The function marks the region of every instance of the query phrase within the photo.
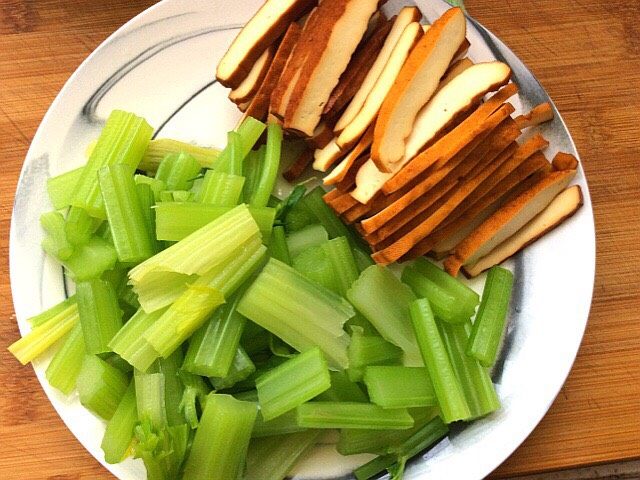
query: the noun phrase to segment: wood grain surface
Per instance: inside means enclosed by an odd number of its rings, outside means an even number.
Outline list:
[[[524,60],[545,86],[566,120],[582,156],[593,199],[597,230],[597,277],[589,324],[578,358],[564,388],[544,420],[524,444],[492,475],[497,478],[588,464],[640,457],[640,291],[637,272],[640,261],[640,129],[638,119],[640,104],[640,2],[625,0],[538,0],[466,0],[468,11],[505,41]],[[0,479],[104,479],[113,478],[74,439],[46,399],[30,367],[20,367],[4,348],[19,336],[13,312],[8,273],[8,235],[14,191],[27,148],[47,108],[67,78],[96,46],[121,24],[153,3],[147,0],[0,0],[0,141],[3,168],[0,174],[0,250],[4,260],[0,269],[0,447]]]

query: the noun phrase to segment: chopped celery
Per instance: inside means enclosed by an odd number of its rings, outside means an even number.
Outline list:
[[[193,184],[193,180],[197,177],[201,169],[200,165],[191,155],[184,153],[167,155],[161,162],[154,178],[163,182],[167,191],[184,190],[189,190]]]
[[[338,293],[337,290],[335,274],[330,261],[325,251],[319,246],[312,246],[307,248],[294,257],[292,261],[292,267],[306,277],[324,287]]]
[[[148,185],[151,189],[153,193],[153,197],[155,202],[159,202],[162,193],[166,187],[163,181],[140,174],[134,175],[134,180],[137,185]]]
[[[185,423],[185,418],[180,409],[180,404],[183,397],[183,384],[178,375],[181,366],[183,361],[183,352],[178,348],[174,353],[167,358],[161,358],[158,362],[158,371],[163,374],[165,379],[164,384],[164,394],[167,423],[170,426],[180,425]]]
[[[324,243],[328,240],[328,233],[322,225],[316,224],[292,233],[286,239],[289,252],[292,258],[294,258],[303,251],[313,246],[318,246]]]
[[[191,429],[197,428],[199,421],[198,406],[203,410],[206,403],[206,399],[211,389],[202,377],[192,374],[180,369],[177,373],[184,387],[183,394],[179,407]]]
[[[388,455],[379,456],[364,464],[354,470],[354,474],[357,480],[368,480],[390,468],[397,462],[397,456],[388,454]]]
[[[260,138],[267,127],[264,123],[252,117],[245,117],[241,124],[237,127],[236,131],[242,139],[242,157],[244,158],[254,146]]]
[[[347,237],[352,244],[355,245],[354,236],[350,231],[335,214],[331,208],[324,202],[323,197],[326,192],[322,188],[318,186],[306,195],[300,202],[317,220],[327,231],[331,239],[338,237]]]
[[[256,384],[262,417],[267,421],[277,417],[312,399],[331,387],[331,380],[326,362],[320,349],[316,347],[294,357],[256,379]]]
[[[54,211],[45,213],[40,216],[40,223],[46,234],[42,242],[42,247],[44,251],[59,261],[63,261],[69,258],[74,253],[74,246],[68,241],[65,230],[65,220],[61,213]]]
[[[321,432],[314,430],[267,438],[254,439],[250,443],[247,456],[247,467],[244,480],[281,480],[285,478],[288,472],[307,451],[314,446]]]
[[[366,394],[362,390],[358,384],[351,381],[345,372],[330,371],[331,383],[331,387],[321,394],[316,397],[316,400],[331,402],[356,402],[367,403],[369,400]]]
[[[143,335],[163,314],[165,310],[161,309],[147,314],[141,307],[116,334],[109,343],[109,348],[138,370],[144,372],[148,369],[158,356],[154,349],[144,339]]]
[[[442,438],[447,434],[448,428],[439,416],[436,416],[415,432],[398,446],[388,451],[406,459],[410,458],[429,447]]]
[[[60,210],[69,207],[74,190],[83,171],[83,166],[48,179],[47,180],[47,191],[52,204],[56,210]]]
[[[258,409],[254,403],[239,401],[228,395],[210,394],[208,399],[188,457],[184,468],[183,479],[188,480],[213,479],[224,479],[235,480],[242,475],[251,433]]]
[[[74,189],[74,193],[71,199],[71,205],[85,209],[91,216],[104,219],[106,215],[100,192],[97,173],[100,168],[118,163],[128,164],[136,169],[152,136],[153,130],[144,119],[123,111],[113,110],[107,120],[96,145],[91,154]]]
[[[412,267],[432,282],[444,289],[457,298],[461,304],[469,305],[473,305],[474,309],[478,304],[480,299],[477,293],[465,284],[435,265],[422,256],[413,262]]]
[[[50,385],[59,390],[68,396],[75,387],[77,378],[81,368],[85,355],[85,344],[81,325],[76,323],[61,347],[56,353],[46,370],[45,375]]]
[[[186,290],[188,285],[197,279],[197,275],[185,275],[177,273],[167,272],[158,272],[147,275],[144,284],[133,287],[133,291],[137,296],[140,304],[146,312],[154,312],[160,309],[167,307],[180,297]]]
[[[158,429],[167,425],[165,394],[165,375],[159,372],[151,373],[144,373],[136,371],[134,377],[135,385],[136,401],[138,417],[141,422],[148,421],[152,427]]]
[[[138,168],[143,171],[148,172],[156,172],[162,160],[169,154],[177,154],[183,152],[192,156],[199,164],[203,168],[212,168],[214,167],[220,152],[217,148],[202,147],[171,139],[162,138],[160,139],[154,139],[150,141]]]
[[[467,354],[478,360],[486,367],[492,366],[495,362],[498,354],[498,349],[505,329],[508,309],[513,283],[513,275],[509,270],[496,266],[490,269],[485,284],[481,303],[471,331],[471,335],[466,350]]]
[[[348,239],[345,237],[337,237],[321,245],[321,247],[325,253],[331,265],[334,272],[336,289],[340,295],[345,296],[348,290],[357,279],[359,275],[359,271],[356,264]]]
[[[252,438],[268,437],[285,434],[299,432],[307,429],[303,427],[300,427],[297,423],[297,413],[294,409],[266,422],[259,411],[253,427]]]
[[[334,293],[310,281],[287,265],[275,259],[271,259],[238,303],[238,311],[243,315],[280,338],[300,352],[308,351],[315,346],[319,346],[329,363],[334,367],[342,369],[348,365],[347,348],[349,340],[342,326],[355,312],[349,303]]]
[[[272,233],[269,244],[269,252],[270,256],[291,266],[292,260],[287,245],[284,227],[279,225],[273,227]]]
[[[110,419],[116,410],[121,400],[127,389],[129,382],[127,375],[98,357],[94,355],[86,355],[82,367],[78,376],[76,384],[81,404],[93,412],[106,420]]]
[[[219,390],[230,388],[237,384],[237,383],[247,379],[256,372],[256,367],[242,347],[238,347],[235,354],[230,368],[226,376],[222,377],[210,377],[209,379],[214,389]]]
[[[297,418],[299,426],[310,428],[355,428],[359,429],[394,430],[408,429],[413,426],[414,420],[405,409],[383,409],[376,405],[368,403],[326,402],[309,402],[297,407]]]
[[[366,269],[354,283],[347,293],[347,297],[358,311],[367,318],[385,340],[401,348],[405,355],[404,361],[407,366],[422,366],[420,354],[409,316],[409,303],[416,298],[409,288],[400,282],[388,268],[379,265],[375,265]]]
[[[266,206],[277,179],[277,175],[280,162],[281,152],[281,147],[283,134],[281,126],[278,123],[270,122],[267,128],[267,134],[266,149],[261,171],[255,187],[249,200],[249,204],[253,206],[262,207]]]
[[[369,253],[366,252],[361,248],[354,247],[353,250],[354,259],[355,259],[358,270],[361,273],[369,267],[375,264],[371,257]]]
[[[441,337],[434,317],[427,299],[418,299],[411,303],[410,309],[412,322],[423,359],[429,373],[443,418],[447,424],[459,420],[465,420],[471,417],[471,412],[465,398],[464,392],[451,363],[444,343]]]
[[[147,219],[140,202],[133,177],[134,169],[128,165],[118,164],[100,169],[98,173],[100,187],[108,221],[116,251],[120,262],[127,263],[138,263],[154,255],[154,232],[150,231],[150,223]]]
[[[80,322],[82,326],[87,354],[98,354],[111,351],[108,344],[122,326],[122,311],[119,306],[115,290],[109,282],[100,279],[90,280],[76,284],[76,293]]]
[[[230,211],[234,207],[187,202],[164,202],[159,204],[154,208],[156,217],[156,235],[159,240],[179,241]],[[275,216],[275,209],[267,207],[259,208],[250,207],[249,211],[260,229],[263,240],[267,242],[270,236]]]
[[[231,132],[227,133],[227,145],[221,154],[218,162],[215,167],[215,172],[224,173],[237,176],[241,176],[243,171],[243,162],[245,155],[243,155],[242,138],[237,132]]]
[[[155,209],[153,208],[155,205],[155,197],[151,185],[142,183],[135,185],[136,192],[143,216],[147,231],[151,242],[152,250],[154,254],[160,250],[160,246],[156,238],[156,230]]]
[[[117,261],[117,254],[113,246],[106,241],[99,237],[95,236],[89,239],[87,243],[75,249],[74,253],[66,260],[63,263],[73,280],[79,282],[97,278],[104,272],[113,268]]]
[[[65,314],[66,311],[74,306],[76,302],[76,296],[72,294],[72,296],[50,307],[39,314],[32,317],[28,318],[28,322],[32,327],[36,327],[57,316],[60,314]]]
[[[376,335],[365,335],[358,330],[354,330],[348,350],[349,360],[349,365],[348,374],[351,381],[361,381],[364,374],[365,367],[372,365],[392,365],[401,363],[403,353],[400,348],[388,342],[381,337]]]
[[[120,463],[126,457],[134,435],[134,430],[138,417],[136,405],[135,384],[131,381],[125,393],[108,423],[101,443],[101,447],[104,453],[106,462],[110,464]]]
[[[263,162],[264,162],[264,156],[266,152],[266,146],[262,145],[258,150],[253,150],[249,151],[247,156],[245,159],[243,173],[245,180],[243,188],[243,202],[248,204],[257,186],[257,182],[259,181]]]
[[[203,182],[198,193],[195,198],[196,202],[221,206],[236,206],[239,202],[245,180],[242,176],[209,170],[205,174]]]
[[[304,196],[306,192],[306,187],[303,185],[296,185],[288,196],[278,202],[276,206],[277,213],[276,218],[279,225],[285,226],[287,216],[292,209],[296,208],[300,201]],[[310,217],[313,221],[314,217],[309,213]]]
[[[87,242],[103,221],[94,218],[89,215],[85,209],[73,206],[68,211],[64,227],[67,240],[73,245],[78,246],[86,244]]]
[[[384,408],[424,407],[437,405],[435,394],[426,367],[380,366],[369,366],[365,370],[363,379],[372,402]]]
[[[34,328],[27,334],[9,346],[8,350],[24,365],[30,362],[46,351],[54,344],[72,330],[79,320],[78,309],[77,304],[72,304],[66,309]]]

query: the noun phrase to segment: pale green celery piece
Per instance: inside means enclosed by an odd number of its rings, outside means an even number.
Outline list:
[[[45,374],[49,384],[68,396],[74,388],[86,353],[83,332],[80,324],[76,323],[59,350],[55,354],[46,370]]]
[[[356,402],[365,403],[369,402],[369,398],[363,391],[358,384],[351,381],[346,373],[342,371],[330,371],[331,383],[331,388],[317,396],[314,400],[330,402]]]
[[[331,380],[327,364],[320,349],[316,347],[294,357],[256,379],[256,384],[262,417],[267,421],[277,417],[314,398],[331,387]]]
[[[73,306],[76,302],[75,294],[68,298],[50,307],[39,314],[34,316],[27,319],[28,323],[33,327],[36,327],[66,311]]]
[[[401,348],[405,354],[405,366],[422,366],[420,353],[411,324],[409,313],[409,304],[416,299],[410,288],[403,284],[387,267],[375,265],[366,269],[354,283],[347,293],[347,297],[356,309],[365,316],[385,340]]]
[[[323,429],[346,428],[385,430],[398,430],[411,428],[415,422],[406,409],[384,409],[376,405],[368,403],[324,402],[309,402],[297,407],[297,416],[298,425],[309,428],[319,428]]]
[[[117,254],[113,246],[106,241],[99,237],[95,236],[89,239],[87,243],[75,249],[74,253],[66,260],[63,263],[70,276],[77,282],[85,281],[98,278],[106,271],[112,269],[115,265],[117,261]]]
[[[141,307],[116,334],[108,344],[111,349],[135,368],[145,373],[157,358],[158,354],[146,341],[143,336],[146,331],[160,318],[165,311],[165,309],[158,310],[151,313],[146,313]]]
[[[67,308],[34,328],[27,334],[9,346],[8,350],[24,365],[30,362],[46,351],[59,340],[72,330],[75,325],[79,322],[78,308],[76,304],[72,304]]]
[[[76,283],[76,293],[79,316],[82,327],[87,354],[99,354],[111,351],[108,344],[123,325],[122,312],[118,304],[117,296],[113,287],[109,282],[98,279]]]
[[[108,423],[101,443],[101,447],[104,453],[106,462],[110,464],[117,464],[124,460],[126,457],[133,439],[135,425],[138,419],[134,381],[130,381],[129,385],[117,408]]]
[[[189,190],[193,184],[193,180],[197,177],[201,169],[200,165],[191,155],[184,153],[167,155],[162,161],[155,175],[155,179],[162,181],[165,185],[166,191]]]
[[[427,299],[419,299],[412,302],[410,309],[412,322],[423,359],[429,373],[443,418],[446,423],[468,419],[472,416],[461,385],[454,370],[445,345],[439,332],[434,316]]]
[[[319,224],[315,224],[298,231],[290,233],[286,239],[289,252],[292,258],[294,258],[302,252],[311,247],[320,245],[328,241],[328,234],[324,227]]]
[[[479,295],[472,289],[456,278],[452,276],[425,258],[421,257],[413,262],[412,267],[432,282],[436,284],[458,298],[461,304],[477,306],[480,300]]]
[[[216,172],[224,173],[241,176],[243,172],[243,162],[245,155],[243,155],[242,140],[241,136],[236,132],[230,131],[227,135],[227,145],[221,155],[220,159],[215,168]]]
[[[246,317],[272,333],[302,353],[318,345],[331,366],[342,370],[348,366],[347,347],[350,340],[343,329],[344,323],[355,314],[352,306],[341,297],[309,280],[284,263],[271,258],[262,271],[241,299],[237,310]]]
[[[194,197],[193,193],[189,191],[181,190],[176,190],[178,191],[173,191],[171,192],[172,196],[172,201],[177,202],[189,202],[193,201]]]
[[[267,127],[264,123],[252,117],[246,117],[236,130],[242,139],[243,159],[248,154],[260,138]]]
[[[69,258],[74,253],[74,246],[68,241],[65,230],[65,220],[62,214],[56,211],[43,213],[40,217],[40,223],[46,234],[42,242],[42,247],[44,251],[59,261],[63,261]]]
[[[324,202],[323,197],[326,192],[319,185],[306,195],[300,202],[317,220],[327,231],[331,239],[339,237],[347,237],[353,246],[357,246],[357,241],[352,233],[339,218],[328,205]]]
[[[47,179],[47,191],[52,204],[56,210],[60,210],[69,207],[74,190],[82,173],[84,167],[80,167],[75,169]]]
[[[158,203],[154,209],[156,217],[156,235],[159,240],[179,241],[230,211],[234,207],[226,206],[220,206],[191,202],[171,202]],[[267,207],[259,208],[250,207],[249,211],[257,224],[265,243],[269,239],[275,216],[275,209]]]
[[[396,454],[401,458],[408,459],[416,455],[427,448],[431,446],[448,434],[448,428],[439,416],[435,416],[420,428],[413,432],[411,436],[404,440],[401,444],[394,448],[389,449],[389,453]]]
[[[299,272],[306,277],[324,287],[338,293],[337,288],[335,272],[328,256],[319,244],[318,245],[309,247],[304,250],[294,257],[291,264],[295,270]]]
[[[224,479],[235,480],[242,475],[252,430],[257,412],[256,403],[238,401],[229,395],[209,394],[200,423],[195,435],[189,456],[184,467],[183,480]]]
[[[266,153],[266,145],[262,145],[259,149],[250,151],[244,161],[243,175],[245,179],[242,196],[244,203],[248,203],[250,200],[259,180],[265,153]]]
[[[136,401],[138,416],[138,420],[142,422],[148,421],[156,429],[160,429],[168,425],[167,419],[165,397],[165,375],[159,372],[153,373],[143,373],[136,370],[134,376]]]
[[[191,374],[183,370],[178,370],[177,374],[184,387],[183,394],[179,407],[191,429],[197,429],[199,422],[198,405],[201,411],[205,408],[207,395],[211,392],[211,387],[206,383],[202,377]]]
[[[238,204],[241,196],[245,178],[242,176],[209,170],[205,174],[203,182],[195,199],[196,202],[221,206],[234,206]]]
[[[269,244],[269,256],[281,261],[291,266],[292,260],[286,242],[286,236],[284,227],[280,225],[273,226],[273,229]]]
[[[373,365],[398,365],[402,363],[403,352],[400,348],[388,342],[378,335],[365,335],[358,329],[354,329],[348,351],[349,359],[349,364],[348,375],[351,381],[356,382],[361,381],[363,377],[365,367]]]
[[[169,154],[177,154],[183,152],[192,156],[199,164],[203,168],[213,168],[215,165],[220,153],[220,149],[199,146],[171,139],[163,138],[151,140],[138,167],[140,170],[151,173],[156,172],[162,160]]]
[[[155,202],[159,202],[162,192],[166,190],[166,187],[163,181],[144,175],[137,174],[133,177],[137,185],[149,185],[153,193],[153,197]]]
[[[372,402],[384,408],[401,408],[434,406],[438,403],[426,367],[380,366],[368,366],[365,370],[363,379]]]
[[[307,430],[303,427],[300,427],[297,423],[297,414],[296,410],[292,410],[266,422],[259,411],[253,429],[252,438],[271,437],[276,435],[280,435],[298,432]],[[257,404],[257,397],[255,400]]]
[[[154,254],[161,250],[160,245],[156,238],[155,206],[155,198],[151,184],[135,184],[136,194],[139,202],[146,227],[146,231],[150,240],[153,254]]]
[[[192,283],[198,278],[197,275],[186,275],[177,273],[161,271],[163,272],[153,272],[147,275],[143,284],[137,285],[133,287],[133,291],[137,294],[139,302],[146,312],[154,312],[170,305],[182,295],[186,290],[188,285]]]
[[[267,205],[270,196],[276,183],[278,170],[280,163],[282,138],[283,134],[281,126],[274,122],[270,122],[267,127],[267,137],[265,154],[261,172],[258,180],[249,202],[250,205],[254,206],[263,207]]]
[[[183,362],[183,354],[181,349],[178,349],[166,359],[162,358],[158,360],[158,366],[159,372],[163,374],[165,378],[165,392],[164,392],[166,416],[168,425],[173,426],[180,425],[186,423],[185,418],[180,408],[184,389],[183,384],[178,375],[178,373]]]
[[[127,375],[118,369],[112,366],[105,361],[94,355],[86,355],[82,367],[78,376],[76,384],[81,404],[99,416],[106,420],[110,419],[116,410],[127,389],[129,383],[129,379]]]
[[[66,218],[64,228],[65,234],[67,239],[72,245],[79,246],[86,244],[87,242],[102,223],[102,219],[97,219],[90,216],[84,208],[73,206],[69,208]]]
[[[337,291],[340,295],[345,296],[348,290],[359,276],[359,271],[357,267],[349,241],[346,237],[337,237],[321,245],[321,247],[327,256],[335,275],[335,283]]]
[[[136,169],[151,139],[153,128],[143,119],[132,114],[118,110],[113,110],[110,115],[79,179],[70,203],[74,206],[84,208],[93,217],[104,219],[106,216],[98,182],[97,172],[102,167],[118,163],[128,164]]]
[[[244,480],[281,480],[285,478],[288,472],[304,454],[314,446],[321,432],[312,430],[273,437],[253,439],[250,444],[247,456],[247,467]]]
[[[212,385],[215,390],[221,390],[230,388],[248,378],[256,371],[256,367],[248,355],[240,345],[236,351],[233,361],[229,370],[225,377],[210,377],[209,379]]]

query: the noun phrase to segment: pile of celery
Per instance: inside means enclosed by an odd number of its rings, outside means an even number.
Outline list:
[[[494,364],[504,328],[513,277],[506,269],[491,270],[478,312],[479,295],[426,260],[421,259],[406,267],[400,279],[385,267],[374,265],[356,237],[322,201],[323,190],[298,187],[282,201],[272,195],[278,175],[283,144],[281,127],[248,118],[228,137],[228,145],[220,151],[169,140],[152,140],[152,129],[142,117],[114,110],[83,167],[48,180],[48,191],[55,210],[41,215],[45,252],[61,263],[76,287],[74,296],[30,319],[32,330],[9,349],[25,365],[58,344],[45,375],[52,386],[68,395],[77,390],[80,403],[107,422],[102,445],[106,462],[117,463],[130,456],[143,460],[150,480],[233,479],[282,480],[302,456],[321,440],[326,429],[340,430],[336,449],[343,455],[370,453],[376,456],[354,472],[357,479],[369,479],[387,470],[400,480],[407,460],[445,437],[449,423],[483,417],[500,407],[487,369]]]

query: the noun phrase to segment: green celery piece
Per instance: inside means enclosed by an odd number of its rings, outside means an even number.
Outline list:
[[[186,153],[193,157],[199,164],[203,168],[214,168],[220,152],[217,148],[202,147],[171,139],[162,138],[151,140],[148,145],[143,157],[140,162],[138,168],[143,171],[152,173],[156,172],[161,162],[167,155],[172,154]]]
[[[154,254],[161,250],[160,245],[156,238],[155,231],[156,233],[155,208],[155,197],[151,185],[142,183],[143,184],[136,184],[135,187],[137,198],[140,205],[147,231],[149,234],[153,254]]]
[[[244,480],[281,480],[285,478],[288,472],[296,463],[307,452],[316,444],[321,432],[312,430],[273,437],[253,439],[249,446],[247,457],[247,467]]]
[[[102,167],[119,163],[127,164],[134,168],[138,166],[151,138],[153,131],[152,127],[143,119],[132,114],[118,110],[113,110],[109,117],[76,185],[70,202],[72,206],[83,208],[93,217],[104,219],[106,215],[98,182],[97,172]]]
[[[202,377],[191,374],[183,370],[178,370],[177,374],[183,385],[183,395],[179,407],[191,429],[197,429],[199,422],[198,405],[201,411],[205,408],[207,395],[210,393],[211,389]]]
[[[106,354],[101,357],[108,363],[121,371],[126,374],[133,373],[134,369],[130,364],[116,353],[109,353],[111,354]]]
[[[262,207],[267,206],[268,201],[276,182],[280,162],[283,133],[280,125],[274,122],[270,122],[267,127],[267,134],[266,149],[261,171],[250,199],[249,204],[253,206]]]
[[[328,241],[328,234],[322,225],[315,224],[304,228],[304,229],[289,234],[286,239],[289,252],[292,258],[294,258],[302,252],[313,246],[318,246]]]
[[[69,207],[71,203],[71,198],[78,181],[82,174],[84,166],[47,179],[47,191],[52,204],[56,210],[60,210]]]
[[[319,244],[315,246],[311,246],[302,251],[293,258],[292,263],[293,268],[307,278],[328,289],[338,293],[337,289],[335,274],[330,261],[326,253]]]
[[[457,298],[460,303],[468,306],[472,305],[474,309],[478,305],[480,298],[478,294],[472,289],[456,278],[452,276],[425,258],[421,257],[413,262],[412,267],[428,279]]]
[[[165,191],[165,185],[163,181],[144,175],[136,174],[134,178],[136,185],[148,185],[153,193],[154,202],[160,201],[160,198],[163,191]]]
[[[40,217],[40,223],[46,234],[42,242],[42,249],[51,256],[59,261],[63,261],[69,258],[74,253],[74,246],[68,241],[65,230],[65,220],[61,213],[56,211],[43,213]]]
[[[389,450],[390,453],[395,454],[406,459],[411,458],[432,445],[444,437],[448,432],[448,428],[439,416],[436,416],[415,432],[398,446]]]
[[[159,240],[179,241],[227,213],[234,207],[188,202],[164,202],[157,205],[154,209],[156,217],[156,235]],[[259,208],[250,207],[249,211],[257,224],[265,243],[269,240],[275,216],[275,209],[267,207]]]
[[[238,305],[238,312],[272,333],[302,353],[318,345],[329,363],[336,368],[343,369],[348,366],[347,347],[349,339],[343,329],[344,323],[355,314],[352,306],[341,297],[309,280],[284,263],[271,258],[262,271],[243,296]],[[285,297],[281,292],[288,292]]]
[[[114,247],[106,241],[99,237],[93,236],[83,245],[75,249],[74,253],[69,258],[62,262],[72,279],[77,282],[87,281],[93,279],[99,278],[104,272],[113,268],[117,261],[117,254]]]
[[[134,292],[137,296],[139,302],[146,312],[154,312],[168,306],[178,299],[186,290],[188,285],[194,282],[199,277],[196,275],[187,275],[170,272],[158,272],[147,275],[144,284],[132,287]]]
[[[108,221],[116,251],[118,255],[118,260],[123,263],[133,264],[138,263],[150,257],[155,253],[153,232],[149,230],[150,224],[143,211],[138,195],[133,177],[134,169],[128,165],[118,164],[100,169],[98,173],[100,187]]]
[[[156,359],[158,355],[155,351],[145,340],[143,335],[162,315],[165,311],[165,309],[158,310],[151,313],[146,313],[141,307],[116,334],[111,340],[108,345],[110,349],[119,355],[135,368],[143,372],[147,371]]]
[[[253,427],[252,436],[254,438],[269,437],[304,431],[307,429],[303,427],[300,427],[297,423],[297,414],[296,410],[292,410],[266,422],[259,411]]]
[[[172,196],[172,200],[176,202],[189,202],[193,201],[194,197],[194,195],[189,191],[181,190],[171,191]]]
[[[102,220],[91,217],[84,208],[73,206],[69,208],[65,222],[64,228],[66,237],[69,242],[70,243],[76,246],[80,246],[86,244],[93,234],[98,228],[102,222]]]
[[[133,439],[135,425],[138,420],[136,404],[135,386],[134,381],[130,381],[129,385],[117,408],[108,423],[101,444],[101,448],[104,453],[106,462],[110,464],[115,464],[119,463],[125,459],[128,451]]]
[[[331,387],[331,380],[327,364],[320,349],[316,347],[294,357],[256,379],[256,387],[260,404],[260,408],[263,419],[267,421],[275,418],[314,398]]]
[[[79,320],[78,308],[76,304],[72,304],[67,308],[49,319],[35,327],[27,334],[9,346],[8,350],[24,365],[30,362],[46,351],[59,340],[72,330]]]
[[[77,378],[81,368],[86,353],[85,348],[84,338],[81,325],[77,322],[59,350],[55,354],[46,370],[45,374],[49,384],[66,395],[69,395],[75,387]]]
[[[237,393],[233,393],[234,398],[235,398],[239,400],[253,402],[258,403],[257,390],[253,389],[255,390],[250,390],[244,391]],[[258,417],[256,418],[256,422],[257,422],[260,415],[258,411]],[[255,425],[254,423],[254,427],[255,429]]]
[[[484,416],[500,408],[500,404],[488,370],[474,358],[466,355],[465,350],[471,330],[471,326],[469,322],[463,325],[439,325],[442,338],[447,349],[451,363],[463,389],[467,403],[471,412],[471,417],[476,418]]]
[[[318,223],[318,219],[306,206],[302,201],[302,199],[300,199],[284,211],[282,216],[284,225],[287,232],[290,233],[300,230],[312,224]],[[306,188],[305,190],[299,190],[303,195],[306,191]]]
[[[287,245],[284,226],[277,225],[272,228],[272,234],[269,243],[269,255],[272,257],[289,265],[293,263]]]
[[[244,158],[242,146],[242,137],[236,132],[231,131],[227,135],[227,145],[221,153],[219,160],[215,167],[216,172],[229,174],[239,176],[241,176],[243,171],[243,162]]]
[[[365,270],[371,266],[375,264],[375,263],[371,257],[370,253],[365,252],[362,248],[354,247],[353,250],[354,259],[355,259],[358,270],[361,274]]]
[[[346,237],[337,237],[321,245],[321,247],[325,253],[331,265],[335,275],[337,292],[344,297],[349,289],[359,276],[359,271],[357,267],[349,241]]]
[[[205,174],[202,184],[198,193],[195,198],[196,202],[221,206],[236,206],[239,202],[245,180],[242,176],[209,170]]]
[[[238,347],[234,356],[230,369],[225,377],[210,377],[209,379],[212,385],[215,390],[221,390],[230,388],[252,376],[256,371],[255,365],[242,347]]]
[[[179,478],[180,470],[187,452],[190,433],[189,428],[186,424],[158,429],[153,428],[148,421],[137,423],[135,428],[134,457],[142,459],[145,466],[148,480],[171,480]]]
[[[242,139],[243,159],[249,153],[260,138],[267,127],[264,123],[252,117],[245,117],[245,118],[236,130]]]
[[[148,421],[154,429],[160,429],[168,425],[166,412],[165,391],[165,376],[162,372],[148,373],[144,373],[136,370],[134,377],[138,420],[142,422]]]
[[[252,430],[257,413],[257,408],[254,403],[239,401],[228,395],[210,394],[200,421],[200,425],[196,432],[191,449],[184,468],[183,480],[218,479],[224,479],[235,480],[242,475]]]
[[[165,191],[188,190],[192,187],[193,181],[198,175],[201,169],[200,165],[191,155],[184,153],[170,154],[165,157],[160,164],[154,178],[163,182],[165,186]]]
[[[386,430],[398,430],[412,428],[414,421],[406,409],[383,409],[376,405],[368,403],[340,402],[308,402],[297,407],[297,417],[298,425],[309,428],[319,428],[323,429],[348,428]]]
[[[424,407],[437,405],[437,399],[426,367],[380,366],[368,366],[365,370],[363,379],[372,402],[384,408],[397,408]]]
[[[167,202],[174,202],[174,200],[173,191],[170,191],[166,190],[159,193],[159,200],[160,204]]]
[[[115,290],[109,282],[98,279],[76,283],[76,293],[79,316],[83,332],[87,354],[99,354],[111,351],[108,344],[122,326],[122,311],[119,306]]]
[[[243,176],[244,174],[245,179],[242,196],[244,203],[249,203],[251,197],[257,186],[257,183],[260,178],[260,174],[262,169],[262,165],[266,151],[266,146],[262,145],[258,150],[251,150],[247,155],[244,161]]]
[[[489,270],[485,284],[481,303],[473,325],[468,345],[466,349],[467,354],[478,360],[486,367],[492,367],[497,358],[499,346],[505,331],[507,314],[513,286],[513,275],[510,271],[498,266],[494,266]]]
[[[34,316],[27,319],[28,323],[33,327],[36,327],[55,317],[71,308],[76,303],[76,299],[75,294],[45,310],[39,314]]]
[[[328,205],[324,202],[323,197],[326,192],[319,185],[306,195],[300,202],[317,220],[327,231],[330,239],[341,237],[347,237],[352,245],[356,245],[357,243],[353,234],[342,222]]]
[[[383,455],[375,458],[354,470],[354,474],[357,480],[368,480],[390,468],[396,463],[397,459],[396,455]]]
[[[409,313],[409,303],[416,299],[411,290],[399,280],[387,267],[375,265],[366,269],[354,283],[347,293],[347,297],[353,305],[376,329],[385,340],[401,348],[404,352],[404,361],[406,366],[422,366],[420,353],[411,324]]]
[[[316,397],[315,400],[329,402],[353,402],[368,403],[369,399],[357,383],[352,382],[345,372],[332,371],[330,372],[331,382],[331,387],[327,390]]]
[[[129,382],[128,376],[117,368],[112,366],[105,361],[94,355],[86,355],[84,359],[83,364],[78,376],[76,384],[81,404],[94,413],[106,420],[108,420],[112,417],[127,389]]]
[[[165,389],[164,395],[166,416],[168,425],[173,426],[180,425],[186,423],[185,418],[181,411],[180,406],[183,397],[184,389],[183,384],[178,375],[183,361],[183,354],[180,348],[166,359],[162,358],[158,360],[158,366],[159,372],[163,374],[165,379],[164,385]]]
[[[365,367],[373,365],[401,365],[403,353],[400,348],[388,342],[378,335],[366,335],[358,330],[354,330],[348,350],[349,360],[349,364],[348,375],[351,381],[357,382],[362,380],[364,373]]]
[[[447,424],[458,420],[465,420],[471,418],[471,412],[465,398],[464,392],[454,370],[439,332],[434,316],[427,299],[420,299],[413,301],[410,307],[411,318],[422,356],[429,373],[443,418]]]

